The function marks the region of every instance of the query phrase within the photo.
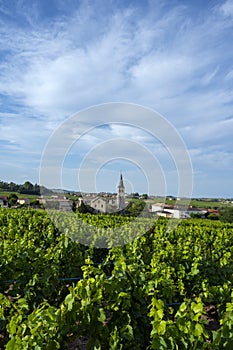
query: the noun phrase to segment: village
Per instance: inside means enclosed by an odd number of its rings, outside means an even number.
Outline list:
[[[153,196],[134,194],[125,194],[125,188],[122,174],[121,173],[116,193],[107,193],[103,192],[99,193],[72,193],[72,195],[65,193],[55,193],[48,195],[42,195],[35,197],[27,196],[19,198],[14,194],[10,194],[9,196],[0,196],[0,207],[7,208],[24,208],[47,209],[53,209],[61,211],[75,211],[84,206],[91,208],[93,214],[100,213],[114,213],[118,212],[124,214],[124,211],[131,201],[140,201],[144,203],[147,213],[161,217],[180,219],[197,218],[207,218],[218,219],[219,215],[219,211],[217,207],[205,207],[189,205],[189,201],[180,200],[180,198],[168,197],[164,199]],[[174,203],[169,204],[169,200]],[[156,200],[161,199],[161,201]]]

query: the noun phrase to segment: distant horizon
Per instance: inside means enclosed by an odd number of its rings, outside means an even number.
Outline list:
[[[106,191],[88,192],[84,192],[79,190],[60,188],[47,188],[46,186],[35,183],[29,180],[27,180],[22,183],[18,183],[13,180],[9,181],[1,179],[0,180],[1,181],[8,183],[12,182],[16,184],[17,185],[22,185],[27,181],[28,181],[34,185],[38,185],[40,187],[45,187],[49,190],[54,191],[61,191],[61,193],[67,193],[67,192],[71,193],[94,194],[106,193],[107,194],[115,194],[118,192],[116,191]],[[145,192],[136,191],[134,192],[125,192],[126,196],[129,195],[133,195],[131,194],[138,193],[141,197],[141,195],[146,194],[150,197],[167,198],[172,197],[175,199],[179,198],[184,199],[223,199],[228,200],[233,199],[233,197],[226,197],[222,196],[218,197],[200,196],[193,196],[190,198],[182,197],[178,197],[172,194],[161,195],[159,194],[149,194]],[[1,192],[1,187],[0,190]]]

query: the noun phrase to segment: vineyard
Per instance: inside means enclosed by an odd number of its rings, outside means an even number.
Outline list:
[[[114,215],[77,214],[76,226],[71,235],[69,226],[64,228],[65,234],[57,229],[45,211],[34,210],[0,209],[0,349],[15,350],[35,349],[62,350],[94,349],[98,350],[157,349],[228,349],[233,350],[233,225],[209,220],[193,219],[181,221],[173,230],[167,225],[168,221],[163,219],[148,223],[148,219],[144,218],[131,225],[132,218]],[[79,221],[85,222],[98,228],[95,243],[101,240],[112,228],[121,227],[124,233],[128,230],[129,243],[123,246],[99,248],[82,244],[82,238],[88,231],[79,232]],[[72,239],[73,233],[77,234],[78,240]],[[143,225],[147,232],[141,236]],[[110,243],[114,241],[110,233]]]

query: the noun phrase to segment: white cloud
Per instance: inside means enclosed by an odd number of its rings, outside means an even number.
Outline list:
[[[189,140],[188,143],[190,145],[196,145],[200,144],[207,145],[212,145],[213,143],[221,141],[220,144],[224,144],[228,139],[232,139],[233,127],[233,119],[227,119],[223,120],[210,122],[206,121],[199,125],[188,126],[182,129],[182,134],[185,139]]]
[[[233,79],[233,69],[229,71],[226,75],[226,79]]]
[[[221,5],[219,9],[220,9],[220,13],[221,11],[223,15],[228,17],[229,16],[233,16],[233,2],[232,0],[228,0],[226,1]]]
[[[2,51],[0,58],[0,92],[6,96],[14,111],[7,121],[7,110],[5,115],[2,130],[2,139],[9,142],[5,149],[9,151],[13,146],[28,153],[32,150],[38,155],[43,148],[46,138],[52,130],[69,115],[83,108],[103,102],[118,101],[141,103],[157,110],[162,113],[180,129],[185,140],[189,147],[195,147],[196,143],[203,150],[202,146],[212,142],[213,138],[224,145],[223,150],[226,158],[231,159],[228,149],[232,132],[232,122],[223,120],[232,114],[233,93],[231,84],[233,48],[231,44],[231,22],[229,18],[233,13],[233,1],[227,1],[210,9],[205,19],[189,13],[191,5],[177,6],[161,2],[148,2],[141,13],[135,5],[119,7],[104,6],[96,2],[80,2],[71,15],[61,1],[57,5],[59,15],[50,20],[42,18],[39,2],[26,8],[25,1],[18,1],[15,9],[18,21],[12,21],[12,12],[7,4],[0,3],[0,9],[4,14],[1,21],[0,40]],[[99,129],[84,136],[79,146],[81,153],[102,141],[116,136],[131,139],[132,129],[113,124],[108,130]],[[133,130],[134,140],[159,151],[148,136],[140,130]],[[3,101],[2,108],[7,103]]]
[[[83,7],[64,23],[64,19],[44,28],[39,26],[32,32],[28,32],[14,28],[3,28],[3,46],[14,52],[8,63],[4,62],[0,87],[3,92],[10,94],[21,100],[35,111],[54,119],[61,119],[83,107],[102,102],[118,100],[136,100],[154,107],[159,107],[182,95],[186,98],[186,92],[196,85],[209,82],[215,75],[216,66],[207,75],[206,70],[207,65],[212,63],[217,53],[212,50],[202,51],[202,58],[198,50],[203,48],[202,34],[199,28],[188,23],[177,32],[173,43],[171,39],[171,29],[180,26],[182,21],[187,22],[184,7],[174,7],[165,15],[158,16],[161,12],[158,7],[157,16],[146,13],[144,17],[139,18],[137,12],[127,9],[117,11],[106,19],[98,18],[92,21],[94,7]],[[202,31],[208,29],[202,23]],[[96,30],[95,40],[91,39]],[[136,27],[133,31],[132,20]],[[208,41],[208,35],[204,32],[207,37],[204,41]],[[167,40],[167,46],[162,42]],[[91,20],[90,28],[87,27]]]
[[[202,80],[204,85],[206,85],[210,84],[213,79],[216,75],[219,69],[219,67],[216,67],[213,71],[209,72],[208,73],[204,75],[203,80]]]

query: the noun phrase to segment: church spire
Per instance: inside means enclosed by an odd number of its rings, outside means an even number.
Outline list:
[[[120,176],[120,180],[119,182],[118,189],[120,187],[124,188],[123,177],[121,172]]]
[[[117,206],[119,210],[123,210],[125,207],[125,188],[124,186],[122,172],[120,175],[120,179],[118,187],[117,200]]]

